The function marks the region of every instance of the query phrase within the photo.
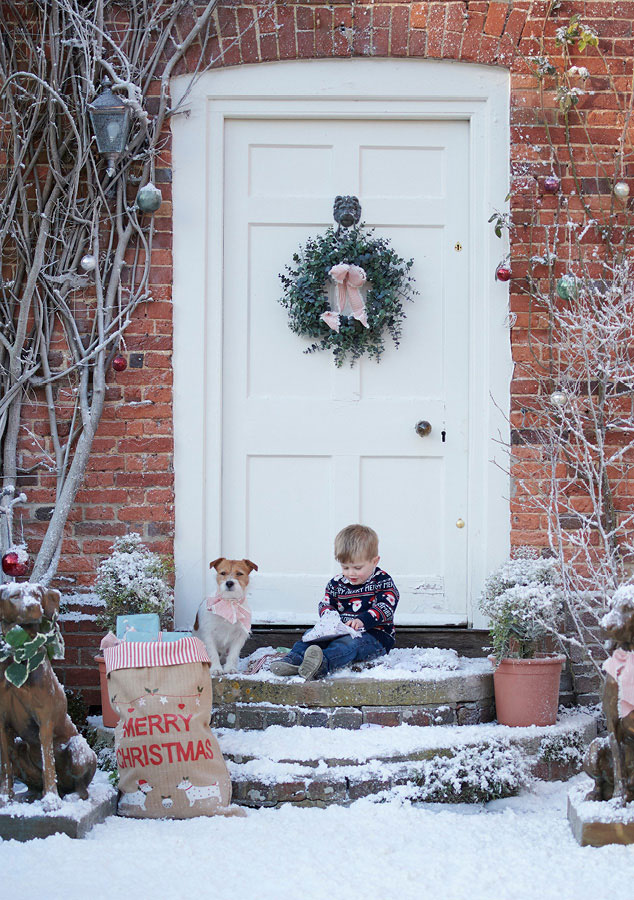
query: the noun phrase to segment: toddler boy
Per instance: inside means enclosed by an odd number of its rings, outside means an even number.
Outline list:
[[[297,641],[284,659],[272,661],[270,668],[274,674],[288,676],[299,675],[307,681],[322,677],[355,661],[369,660],[388,653],[396,641],[393,619],[399,595],[391,577],[379,567],[378,537],[374,529],[361,525],[350,525],[340,531],[335,538],[335,557],[341,565],[342,573],[329,581],[318,610],[321,617],[327,610],[338,613],[342,622],[358,632],[359,636],[347,635],[330,640],[314,642]]]

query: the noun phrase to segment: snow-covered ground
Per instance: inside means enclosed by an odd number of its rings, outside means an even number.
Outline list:
[[[289,807],[248,811],[245,818],[200,818],[183,821],[159,821],[113,818],[94,829],[86,840],[76,842],[62,835],[23,844],[0,842],[1,896],[61,900],[111,900],[134,897],[144,900],[183,900],[194,897],[221,900],[416,900],[594,900],[630,898],[634,881],[634,847],[580,848],[574,840],[566,819],[566,798],[570,783],[540,783],[520,796],[479,806],[411,805],[394,795],[381,805],[364,799],[350,806],[322,809]],[[582,774],[571,783],[591,784]]]

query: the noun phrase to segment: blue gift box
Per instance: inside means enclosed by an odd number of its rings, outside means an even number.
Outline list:
[[[165,642],[174,642],[182,639],[188,637],[192,636],[190,632],[178,631],[180,632],[162,632],[162,640],[165,644]]]
[[[135,614],[133,615],[121,615],[117,617],[117,638],[129,641],[157,641],[160,625],[158,614]]]

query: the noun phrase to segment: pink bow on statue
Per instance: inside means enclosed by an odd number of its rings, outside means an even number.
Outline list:
[[[339,332],[341,315],[346,307],[346,303],[349,304],[353,317],[359,321],[364,327],[368,329],[367,315],[364,301],[359,289],[366,281],[366,274],[362,267],[342,263],[334,266],[330,269],[329,274],[337,284],[337,299],[338,311],[327,311],[320,316],[332,330]]]
[[[619,716],[624,719],[634,708],[634,652],[617,649],[612,654],[603,664],[603,669],[618,682],[618,694]]]

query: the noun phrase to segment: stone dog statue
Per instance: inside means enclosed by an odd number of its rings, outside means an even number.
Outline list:
[[[0,796],[0,805],[13,797],[14,773],[32,790],[44,795],[46,809],[52,810],[59,807],[59,796],[76,791],[82,799],[87,797],[87,789],[96,771],[96,756],[69,718],[65,693],[52,668],[49,655],[59,656],[60,644],[49,652],[49,646],[58,639],[56,617],[59,611],[60,595],[58,591],[27,583],[10,583],[0,588]]]
[[[604,664],[606,679],[603,692],[603,708],[606,720],[608,735],[594,740],[589,747],[584,760],[583,769],[594,779],[595,785],[586,800],[608,800],[614,798],[626,804],[634,799],[634,587],[624,586],[619,588],[610,602],[609,610],[600,623],[607,639],[607,648],[613,651],[611,656]]]

